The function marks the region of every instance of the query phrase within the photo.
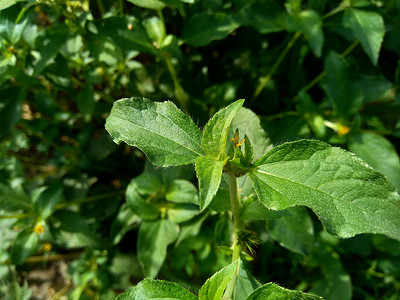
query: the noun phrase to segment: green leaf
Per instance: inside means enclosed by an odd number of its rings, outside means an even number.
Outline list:
[[[206,155],[213,157],[219,160],[224,160],[226,157],[226,142],[228,134],[229,128],[233,119],[243,105],[244,100],[237,100],[228,106],[218,111],[207,123],[203,131],[203,137],[202,135],[201,145]]]
[[[250,296],[245,300],[288,300],[292,299],[301,300],[310,300],[323,299],[323,298],[309,294],[304,293],[300,291],[289,290],[281,287],[273,283],[268,283],[256,289],[252,294],[251,292]]]
[[[132,188],[142,195],[155,195],[161,191],[163,187],[162,186],[161,179],[156,175],[162,175],[160,174],[152,174],[149,170],[145,170],[143,173],[131,180],[130,184]],[[164,171],[158,170],[157,173],[161,173]]]
[[[163,2],[158,0],[148,0],[144,1],[140,0],[127,0],[130,2],[140,7],[149,9],[160,10],[164,8],[165,6]]]
[[[83,118],[86,122],[90,121],[95,104],[94,92],[93,88],[91,84],[86,84],[78,94],[76,99],[78,108]]]
[[[33,232],[32,228],[29,228],[20,232],[17,236],[11,250],[11,260],[13,264],[18,265],[22,264],[28,256],[33,255],[38,248],[39,242],[38,235],[34,232]]]
[[[359,39],[364,50],[369,57],[372,63],[376,66],[378,62],[379,53],[385,32],[385,27],[384,22],[382,17],[379,13],[357,9],[351,8],[345,10],[343,17],[343,26],[351,30],[355,38]]]
[[[301,254],[305,256],[310,253],[314,245],[314,232],[313,223],[307,211],[304,207],[293,207],[285,210],[288,215],[272,219],[269,222],[269,232],[272,238],[282,246],[290,250]]]
[[[246,270],[242,261],[240,261],[239,274],[237,278],[235,294],[234,299],[237,300],[245,300],[248,296],[250,294],[256,289],[262,285]]]
[[[7,8],[13,5],[18,2],[28,1],[26,0],[2,0],[0,3],[0,10],[2,10]]]
[[[40,46],[37,50],[39,54],[34,64],[33,75],[37,75],[43,71],[47,66],[53,63],[61,48],[65,45],[67,40],[70,33],[68,27],[63,24],[62,25],[58,25],[53,30],[42,42],[41,40]]]
[[[27,300],[32,299],[32,295],[33,291],[29,288],[27,281],[24,282],[23,286],[20,286],[20,285],[16,278],[11,282],[7,282],[7,284],[2,284],[3,286],[7,285],[7,291],[6,293],[7,297],[3,299],[6,300]]]
[[[208,44],[214,40],[219,40],[223,39],[227,36],[233,31],[241,25],[235,21],[235,20],[232,16],[222,13],[201,13],[193,16],[184,26],[181,38],[184,42],[190,45],[195,46],[204,46]]]
[[[125,203],[121,205],[121,206],[117,215],[112,222],[110,236],[113,245],[118,245],[126,233],[132,229],[136,223],[138,224],[140,220],[140,217],[133,213],[132,209]]]
[[[353,154],[319,141],[304,140],[286,143],[274,148],[255,163],[255,168],[249,175],[254,185],[258,198],[268,208],[278,210],[298,205],[303,205],[312,209],[326,226],[329,231],[343,238],[350,237],[362,233],[378,233],[385,234],[395,239],[400,239],[400,196],[384,176],[371,168],[364,162]]]
[[[138,257],[143,269],[145,275],[152,278],[156,277],[166,257],[168,245],[172,243],[177,239],[179,232],[179,226],[167,219],[163,219],[153,222],[143,222],[139,229],[137,249]]]
[[[89,227],[88,220],[78,213],[67,210],[58,210],[51,215],[58,221],[60,225],[57,229],[68,232],[74,233],[74,235],[78,235],[78,239],[84,242],[87,246],[98,247],[101,242],[100,236],[94,231],[92,227]]]
[[[123,141],[129,145],[137,147],[144,152],[152,163],[161,166],[173,166],[189,164],[193,163],[196,158],[203,155],[203,151],[200,146],[201,132],[191,119],[181,111],[171,102],[153,102],[145,98],[125,98],[115,102],[110,114],[107,119],[105,127],[117,144]]]
[[[195,166],[196,172],[198,179],[199,183],[200,205],[200,210],[202,211],[209,205],[216,194],[219,188],[220,183],[224,166],[228,158],[222,161],[219,161],[211,157],[203,156],[196,159]]]
[[[205,219],[207,218],[207,214],[203,214],[197,216],[189,221],[184,223],[180,225],[180,232],[179,237],[175,243],[175,247],[176,247],[183,241],[187,238],[194,237],[192,236],[197,236]]]
[[[123,55],[121,50],[117,44],[112,41],[112,39],[103,35],[97,35],[87,42],[89,42],[88,47],[91,54],[97,61],[102,62],[106,64],[111,67],[116,67],[119,62],[123,61]]]
[[[63,200],[62,187],[58,182],[49,187],[42,187],[45,189],[40,189],[39,193],[34,196],[33,199],[35,212],[39,215],[44,219],[50,216],[54,210],[56,204]]]
[[[232,121],[229,129],[228,138],[233,137],[236,129],[238,129],[240,136],[247,136],[251,143],[253,149],[254,155],[255,160],[262,156],[268,150],[273,147],[270,141],[260,123],[260,119],[254,112],[247,108],[241,107],[235,116]],[[245,139],[244,145],[249,144]]]
[[[221,299],[226,288],[229,282],[236,272],[238,272],[238,268],[239,260],[237,260],[230,264],[219,271],[206,281],[199,291],[199,300],[219,300]]]
[[[231,209],[230,196],[229,189],[227,188],[220,187],[217,192],[215,196],[213,197],[212,201],[208,207],[209,208],[217,212],[221,212],[230,211]]]
[[[285,22],[286,14],[284,8],[275,1],[268,0],[260,3],[256,2],[243,8],[238,14],[235,18],[237,22],[245,26],[252,26],[256,30],[262,34],[264,34],[281,31],[285,29]]]
[[[199,204],[198,195],[198,193],[196,187],[190,182],[186,180],[180,179],[176,179],[170,184],[166,193],[166,199],[169,201],[177,203],[188,203]]]
[[[118,296],[116,300],[129,300],[150,299],[159,300],[157,299],[180,300],[194,300],[198,299],[195,295],[176,283],[161,280],[157,280],[146,278],[140,282],[134,287],[129,289],[125,292],[119,296]]]
[[[188,203],[184,204],[169,203],[167,206],[167,211],[168,219],[175,223],[182,223],[187,221],[199,214],[199,209],[197,205],[189,204]]]
[[[126,201],[132,212],[139,216],[145,220],[154,220],[158,218],[160,214],[158,207],[150,203],[145,201],[142,197],[138,192],[136,179],[133,179],[128,185],[126,189]]]
[[[21,9],[15,6],[4,12],[0,12],[0,36],[6,40],[12,45],[16,45],[22,37],[23,32],[25,28],[28,23],[29,18],[29,14],[25,14],[22,18],[22,20],[18,20],[21,14]],[[0,6],[0,10],[2,9],[3,2]],[[4,2],[4,0],[0,1]]]
[[[152,43],[141,23],[135,18],[131,16],[127,16],[125,17],[112,17],[100,20],[99,29],[99,34],[108,36],[112,38],[115,44],[119,46],[122,49],[128,51],[136,50],[142,52],[154,55],[157,55],[158,51],[157,50]]]
[[[8,137],[11,133],[15,126],[19,121],[21,117],[21,109],[22,103],[25,98],[27,94],[26,89],[19,87],[10,87],[12,88],[7,88],[0,91],[0,120],[1,118],[0,127],[0,139]]]
[[[324,87],[327,94],[332,104],[337,117],[346,119],[357,111],[362,104],[363,100],[361,89],[344,59],[340,55],[335,52],[331,51],[326,58],[325,65],[326,77]]]
[[[315,56],[320,57],[322,52],[322,48],[324,41],[324,37],[322,29],[322,21],[320,15],[316,12],[312,10],[305,10],[293,15],[288,16],[286,24],[288,31],[296,32],[300,32],[305,35],[308,41]]]
[[[322,272],[312,284],[310,292],[323,296],[327,300],[350,300],[352,297],[352,286],[351,279],[342,266],[339,255],[331,250],[326,244],[319,242],[313,252],[307,257],[306,264],[311,266],[320,268]]]
[[[161,45],[163,40],[164,40],[166,34],[164,25],[160,19],[157,17],[153,16],[146,19],[142,22],[147,34],[153,41],[157,43],[157,45]]]
[[[382,76],[370,75],[360,74],[358,82],[361,88],[363,94],[364,102],[385,101],[389,101],[393,98],[393,94],[395,91],[393,84]]]
[[[290,216],[290,214],[287,210],[283,210],[277,211],[268,209],[262,204],[260,202],[256,197],[255,195],[254,195],[245,201],[243,205],[242,212],[241,216],[242,220],[266,220],[275,219],[279,218],[283,216]]]
[[[16,211],[21,209],[24,210],[31,210],[31,205],[29,196],[20,188],[16,187],[11,187],[5,184],[0,183],[0,206],[2,210],[9,211]]]
[[[360,133],[355,136],[352,136],[349,141],[349,149],[356,154],[374,168],[382,172],[395,187],[400,191],[400,160],[395,148],[386,138],[377,134],[364,132],[366,133]]]

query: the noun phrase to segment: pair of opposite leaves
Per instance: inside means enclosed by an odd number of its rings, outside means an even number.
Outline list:
[[[379,233],[400,240],[400,196],[382,174],[374,170],[352,153],[316,140],[299,140],[294,142],[285,143],[275,147],[257,159],[247,170],[258,198],[263,205],[270,209],[279,210],[298,205],[307,206],[315,212],[329,231],[341,237],[350,237],[360,233]],[[181,111],[171,102],[153,102],[144,98],[127,98],[116,101],[106,122],[106,129],[117,144],[123,141],[142,150],[153,164],[160,166],[176,166],[194,163],[199,181],[200,201],[200,209],[204,210],[211,202],[219,187],[224,167],[231,158],[226,154],[226,143],[230,126],[232,121],[243,105],[244,100],[239,100],[220,110],[210,119],[202,131],[195,124],[192,119]]]

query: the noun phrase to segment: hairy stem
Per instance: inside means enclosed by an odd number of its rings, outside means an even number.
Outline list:
[[[233,220],[232,245],[233,250],[232,255],[232,262],[233,262],[240,258],[241,248],[240,244],[238,242],[238,234],[242,228],[242,223],[240,217],[240,202],[241,202],[238,182],[238,178],[233,174],[228,174],[231,208],[232,212]],[[228,284],[228,285],[224,294],[224,298],[232,299],[234,294],[237,279],[239,271],[240,264],[238,264],[237,270],[235,274]]]

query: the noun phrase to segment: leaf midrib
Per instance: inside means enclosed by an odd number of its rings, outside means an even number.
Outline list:
[[[172,142],[185,148],[196,154],[198,155],[196,156],[202,156],[204,155],[200,153],[189,147],[174,140],[170,139],[167,138],[159,133],[158,133],[147,128],[138,124],[134,123],[131,121],[126,119],[126,118],[119,116],[115,116],[113,117],[127,122],[131,124],[136,127],[140,128],[155,135],[162,137],[162,138]],[[189,136],[191,140],[195,142],[196,145],[200,146],[199,145],[197,142],[196,144],[195,140],[178,126],[177,126],[180,130],[180,131],[184,132],[187,136]],[[172,122],[173,124],[178,125],[175,123],[171,120],[163,115],[159,115],[166,118]],[[157,147],[153,146],[151,147],[155,148]]]

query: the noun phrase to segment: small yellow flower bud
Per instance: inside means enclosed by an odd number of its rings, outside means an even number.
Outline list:
[[[45,231],[44,227],[41,225],[35,225],[33,231],[38,235],[43,232]]]
[[[235,138],[231,138],[231,141],[234,142],[234,143],[237,149],[238,148],[242,145],[241,144],[246,140],[244,138],[240,143],[239,140],[239,136],[237,131],[236,130],[234,137]]]
[[[42,247],[42,249],[46,252],[50,251],[52,248],[52,244],[50,243],[44,243]]]
[[[350,128],[347,126],[341,125],[338,130],[338,135],[345,135],[349,133],[350,132]]]

